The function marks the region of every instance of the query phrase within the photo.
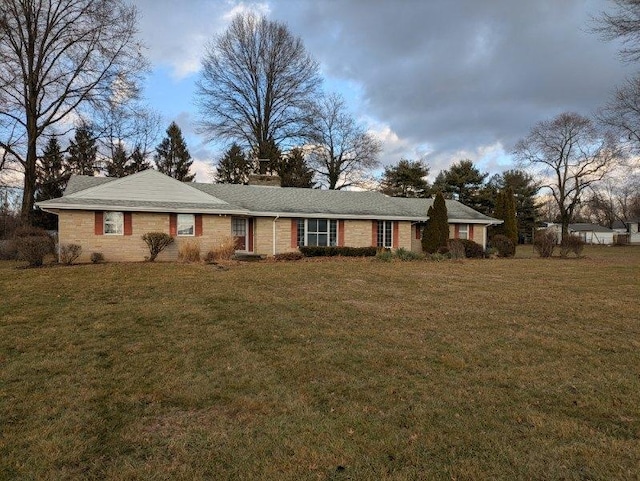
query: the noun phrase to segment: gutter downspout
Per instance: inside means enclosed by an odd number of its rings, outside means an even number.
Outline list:
[[[277,254],[276,243],[277,239],[276,232],[276,224],[277,220],[281,217],[278,215],[274,218],[273,223],[273,240],[272,238],[273,246],[273,254],[274,256]]]

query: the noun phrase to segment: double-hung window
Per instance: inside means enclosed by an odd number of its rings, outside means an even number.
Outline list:
[[[468,224],[461,224],[459,225],[458,234],[458,238],[461,239],[468,239],[469,235],[469,233]]]
[[[177,214],[177,236],[195,236],[195,214]]]
[[[103,231],[105,235],[123,235],[124,231],[124,217],[123,212],[104,212],[103,223]]]
[[[392,248],[393,238],[393,221],[378,221],[377,226],[377,247]]]
[[[297,241],[299,246],[337,246],[337,220],[325,219],[298,219],[298,239]]]

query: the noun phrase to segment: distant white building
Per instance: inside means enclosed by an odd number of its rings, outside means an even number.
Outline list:
[[[587,244],[593,244],[610,245],[614,244],[615,238],[615,234],[614,230],[608,228],[597,224],[585,223],[575,223],[568,226],[569,234],[578,236]],[[562,228],[561,224],[555,223],[546,223],[546,229],[555,230],[559,244],[561,240],[561,232]]]

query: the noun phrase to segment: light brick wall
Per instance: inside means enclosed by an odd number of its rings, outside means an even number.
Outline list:
[[[411,226],[411,250],[414,252],[421,253],[422,251],[422,246],[421,237],[422,233],[420,231],[420,237],[416,239],[416,229],[420,230],[420,229],[417,224],[415,224]]]
[[[147,246],[141,238],[144,233],[151,232],[164,232],[169,233],[169,213],[132,213],[132,235],[128,236],[120,235],[95,235],[94,231],[95,221],[95,213],[91,211],[61,211],[59,215],[59,239],[61,244],[76,243],[82,247],[82,254],[78,261],[83,262],[89,261],[92,252],[101,252],[104,256],[106,261],[143,261],[149,254]],[[231,235],[231,216],[205,215],[203,217],[203,235],[196,237],[177,237],[174,243],[168,247],[158,256],[158,260],[176,260],[180,245],[185,242],[197,242],[201,248],[201,256],[205,255],[208,250],[221,242],[223,238]]]
[[[350,247],[365,247],[372,246],[372,220],[345,220],[344,224],[345,228],[344,237],[344,245]]]

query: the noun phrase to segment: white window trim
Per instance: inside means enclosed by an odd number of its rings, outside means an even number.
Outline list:
[[[393,248],[394,221],[386,220],[377,220],[378,225],[376,235],[377,237],[379,232],[381,223],[383,225],[382,230],[382,246],[378,245],[376,246],[389,249]],[[388,240],[386,237],[386,231],[384,227],[384,223],[390,223],[391,228],[390,231],[390,237]],[[376,239],[376,244],[378,244],[378,239]],[[386,245],[388,242],[389,246]]]
[[[195,235],[195,214],[177,214],[176,223],[176,233],[178,237],[194,237]],[[190,216],[192,220],[191,226],[192,228],[192,233],[190,234],[181,234],[180,232],[180,228],[181,224],[180,219],[181,215],[183,217]],[[185,224],[183,221],[182,225],[184,226]]]
[[[469,224],[459,224],[458,233],[458,238],[461,239],[465,240],[469,240]],[[465,235],[465,237],[462,237],[463,231]],[[463,229],[464,226],[464,231]]]
[[[105,211],[103,215],[103,234],[110,236],[120,236],[124,235],[124,213],[116,211]],[[119,215],[119,221],[107,220],[108,214],[114,214]],[[107,224],[115,225],[117,232],[107,232]]]
[[[327,238],[327,246],[318,246],[321,247],[337,247],[339,242],[339,224],[338,220],[334,219],[324,218],[315,218],[311,219],[305,218],[304,221],[304,246],[309,246],[308,236],[309,230],[308,224],[309,220],[317,220],[315,221],[326,220],[327,222],[327,232],[326,230]],[[336,232],[335,245],[331,246],[331,222],[336,222]],[[314,231],[315,234],[323,234],[326,232]]]

